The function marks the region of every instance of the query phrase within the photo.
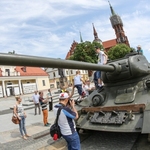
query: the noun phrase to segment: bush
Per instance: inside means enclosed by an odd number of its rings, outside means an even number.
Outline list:
[[[110,60],[118,59],[124,57],[126,54],[130,53],[131,49],[130,47],[125,44],[117,44],[117,45],[111,48],[108,52],[108,56]]]

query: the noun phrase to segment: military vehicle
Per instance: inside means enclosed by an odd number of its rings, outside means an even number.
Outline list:
[[[104,83],[103,88],[95,90],[90,94],[88,98],[82,101],[77,107],[79,114],[79,118],[76,123],[77,128],[89,130],[107,131],[116,132],[133,132],[150,133],[150,97],[150,64],[145,57],[145,56],[134,53],[125,56],[124,58],[113,61],[108,62],[108,64],[104,65],[93,64],[84,62],[79,62],[75,61],[58,59],[41,57],[23,55],[13,54],[8,54],[0,53],[0,65],[9,65],[42,67],[61,68],[75,69],[92,70],[102,70],[102,79]]]

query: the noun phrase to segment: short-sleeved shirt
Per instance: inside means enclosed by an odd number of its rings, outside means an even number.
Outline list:
[[[24,109],[22,105],[22,103],[19,104],[14,105],[15,108],[16,106],[16,111],[19,117],[20,116],[24,116]]]
[[[81,80],[81,76],[80,75],[76,75],[74,78],[74,85],[78,85],[82,84]]]
[[[51,102],[52,101],[52,97],[50,96],[52,96],[51,92],[48,92],[47,95],[49,101]]]
[[[65,106],[63,106],[63,108],[61,104],[58,104],[54,106],[54,114],[57,115],[58,108],[61,107],[62,107],[62,111],[61,109],[60,115],[58,120],[58,124],[60,128],[62,136],[63,135],[69,135],[73,134],[76,130],[76,127],[74,119],[75,119],[76,115],[76,113],[72,111],[69,107]]]
[[[141,49],[142,50],[137,50],[137,52],[143,55],[143,50]]]
[[[104,63],[104,56],[105,58],[104,53],[103,51],[100,51],[98,55],[98,64],[99,64],[103,65]]]
[[[33,97],[33,99],[36,104],[39,103],[39,95],[38,94],[34,94]]]
[[[85,93],[86,91],[86,96],[90,95],[89,94],[89,90],[87,90],[92,88],[92,86],[90,85],[85,85],[84,88]]]

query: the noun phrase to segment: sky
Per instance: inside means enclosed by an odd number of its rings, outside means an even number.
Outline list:
[[[60,58],[65,59],[67,53],[70,49],[71,45],[73,41],[80,42],[80,32],[81,32],[83,41],[92,41],[94,40],[92,24],[93,22],[99,37],[102,41],[105,41],[116,38],[115,33],[111,25],[110,20],[111,13],[109,4],[107,0],[0,0],[0,53],[6,53],[14,51],[18,54],[37,56],[47,57],[54,58]],[[109,0],[116,14],[120,16],[123,22],[123,26],[125,33],[128,38],[131,47],[135,48],[140,44],[149,63],[150,61],[150,5],[149,0]]]

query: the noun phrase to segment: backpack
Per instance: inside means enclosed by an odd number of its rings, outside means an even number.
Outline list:
[[[50,136],[53,137],[53,140],[57,140],[57,139],[61,138],[62,135],[61,134],[60,128],[58,124],[58,119],[62,108],[60,107],[57,112],[57,116],[54,123],[50,128]]]

